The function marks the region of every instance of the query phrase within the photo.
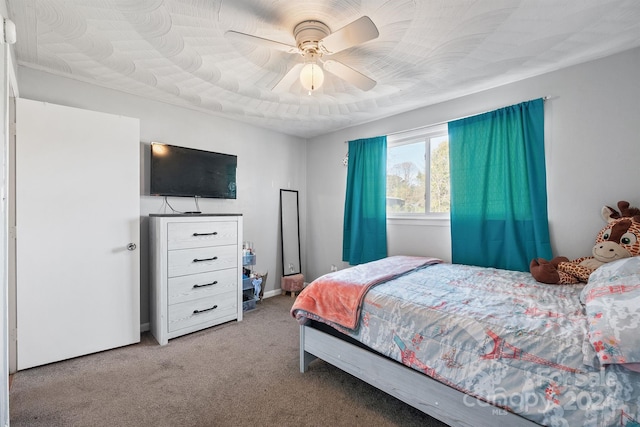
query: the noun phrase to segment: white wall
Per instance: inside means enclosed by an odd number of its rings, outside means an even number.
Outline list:
[[[0,173],[2,177],[0,188],[1,199],[0,228],[0,328],[1,343],[0,368],[0,426],[9,426],[9,401],[8,374],[15,369],[15,353],[9,353],[10,347],[9,343],[10,337],[15,336],[15,309],[9,303],[15,295],[15,288],[12,283],[9,266],[9,260],[12,259],[15,239],[11,237],[10,229],[12,217],[12,210],[15,204],[9,174],[12,167],[10,144],[9,117],[11,111],[10,102],[11,97],[17,92],[16,79],[15,52],[13,46],[5,44],[3,39],[0,50],[0,62],[2,87],[0,91],[0,115],[2,122],[0,129],[1,150],[0,161]],[[0,15],[3,19],[9,16],[5,0],[0,0]]]
[[[344,208],[346,169],[341,162],[348,148],[344,141],[392,133],[440,123],[545,96],[552,96],[545,104],[548,207],[553,254],[574,258],[589,255],[597,233],[601,229],[600,208],[605,204],[616,206],[617,200],[627,200],[640,208],[640,48],[616,55],[449,101],[311,139],[307,149],[308,232],[307,257],[307,275],[309,280],[328,272],[331,265],[346,266],[341,262],[342,246],[342,212]],[[449,227],[443,223],[409,225],[405,221],[390,224],[388,230],[389,254],[421,254],[435,256],[450,260],[450,246]]]
[[[1,40],[0,45],[0,118],[1,122],[0,129],[0,223],[0,326],[0,340],[1,344],[0,361],[0,426],[9,426],[9,392],[8,388],[9,374],[9,321],[8,288],[8,250],[9,246],[8,229],[8,201],[7,196],[9,192],[8,177],[8,149],[9,145],[8,130],[8,101],[9,97],[8,84],[8,68],[7,53],[10,48]],[[2,1],[0,5],[0,18],[7,17],[6,2]]]
[[[306,231],[304,224],[306,197],[306,174],[305,170],[306,140],[195,111],[145,99],[19,66],[18,77],[21,97],[91,110],[119,114],[140,119],[141,155],[140,213],[141,217],[141,321],[143,325],[148,322],[148,220],[146,216],[150,213],[163,213],[163,198],[149,196],[149,143],[154,141],[238,155],[237,190],[238,198],[234,200],[200,199],[199,204],[201,211],[209,213],[242,213],[244,220],[244,240],[252,241],[258,255],[254,271],[270,273],[265,292],[279,288],[281,275],[279,217],[279,188],[300,190],[301,218],[301,238],[304,242]],[[196,210],[192,198],[168,198],[173,207],[179,211]],[[100,160],[88,158],[90,162]]]

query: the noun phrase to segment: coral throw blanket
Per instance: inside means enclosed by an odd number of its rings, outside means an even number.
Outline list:
[[[291,314],[299,321],[306,317],[310,317],[337,326],[353,330],[357,328],[362,302],[366,293],[372,286],[376,285],[425,266],[442,262],[441,260],[435,258],[406,256],[394,256],[359,265],[350,268],[327,274],[315,280],[303,290],[297,298],[291,310]]]

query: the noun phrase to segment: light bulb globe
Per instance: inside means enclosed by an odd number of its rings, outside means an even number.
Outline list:
[[[318,89],[322,86],[324,79],[324,74],[321,68],[318,64],[314,63],[307,63],[302,69],[300,75],[300,82],[304,89],[310,92],[314,91]]]

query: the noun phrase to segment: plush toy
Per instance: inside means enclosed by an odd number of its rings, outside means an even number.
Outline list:
[[[627,257],[640,256],[640,209],[630,207],[628,202],[621,201],[617,204],[620,212],[608,206],[603,207],[601,214],[607,224],[598,233],[595,244],[592,249],[592,256],[570,260],[565,257],[556,257],[549,261],[541,258],[533,259],[530,264],[530,272],[537,281],[550,284],[564,284],[587,283],[590,274],[603,264]]]

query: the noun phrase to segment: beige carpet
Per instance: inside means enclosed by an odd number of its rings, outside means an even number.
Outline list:
[[[322,361],[313,362],[308,373],[299,373],[298,348],[299,344],[298,325],[288,312],[294,299],[284,296],[277,296],[258,303],[255,310],[245,313],[244,321],[230,323],[171,340],[167,346],[160,347],[149,333],[143,334],[142,343],[18,372],[14,376],[10,394],[11,426],[242,426],[445,426],[413,408]]]

